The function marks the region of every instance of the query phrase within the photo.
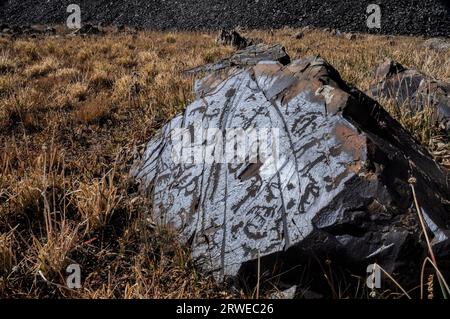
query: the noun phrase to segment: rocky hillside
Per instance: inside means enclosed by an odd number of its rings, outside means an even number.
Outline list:
[[[284,26],[299,27],[310,25],[318,27],[336,28],[345,31],[357,31],[368,32],[366,25],[366,8],[371,3],[378,3],[382,9],[382,23],[381,30],[375,31],[390,34],[409,34],[433,36],[450,36],[449,6],[446,0],[369,0],[365,1],[357,0],[344,1],[332,0],[304,0],[300,1],[288,0],[185,0],[181,1],[167,0],[78,0],[82,10],[82,18],[84,22],[129,25],[161,30],[171,29],[186,30],[200,30],[239,26],[251,28],[280,28]],[[63,23],[67,18],[66,7],[74,0],[0,0],[0,22],[11,24],[54,24]]]

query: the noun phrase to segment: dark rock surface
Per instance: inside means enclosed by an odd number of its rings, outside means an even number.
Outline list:
[[[79,2],[82,12],[82,21],[94,24],[101,22],[108,24],[138,26],[155,29],[178,29],[182,30],[229,29],[239,26],[247,28],[280,28],[286,26],[296,27],[311,26],[336,29],[346,32],[351,31],[369,32],[366,25],[367,14],[366,9],[369,4],[376,3],[380,5],[382,10],[382,30],[371,30],[375,32],[394,34],[419,34],[433,36],[450,36],[449,4],[447,0],[393,0],[363,1],[358,0],[344,1],[329,0],[325,1],[313,0],[294,1],[290,0],[185,0],[181,1],[169,0],[136,0],[132,1],[116,0],[84,0]],[[0,22],[23,25],[38,24],[56,24],[65,23],[67,16],[66,9],[71,0],[6,0],[0,10]]]
[[[172,225],[184,241],[191,244],[193,256],[203,270],[214,273],[218,279],[231,278],[243,280],[247,288],[256,282],[259,262],[261,283],[275,279],[283,282],[283,289],[299,283],[309,264],[329,260],[335,271],[342,268],[364,275],[369,264],[377,262],[388,271],[400,274],[396,279],[403,283],[412,281],[417,284],[417,274],[427,251],[419,224],[412,194],[412,184],[416,191],[441,269],[449,270],[450,203],[449,176],[431,157],[428,152],[379,105],[361,92],[348,86],[328,63],[319,57],[309,57],[284,65],[275,61],[263,61],[246,68],[229,67],[209,74],[195,85],[197,99],[161,130],[160,134],[151,140],[142,159],[134,167],[132,175],[139,183],[143,192],[152,199],[155,222]],[[206,154],[225,151],[226,147],[197,133],[199,129],[217,129],[222,138],[231,129],[270,128],[278,128],[279,136],[270,130],[266,135],[279,149],[279,157],[267,158],[247,156],[241,161],[205,163]],[[179,132],[179,128],[188,132],[182,143],[191,142],[202,151],[197,153],[197,161],[180,161]],[[324,270],[316,264],[310,268],[312,278],[323,280]],[[235,139],[231,140],[231,150],[240,148]]]
[[[391,98],[395,100],[399,108],[408,108],[407,111],[416,112],[423,111],[426,107],[430,107],[432,111],[432,120],[442,128],[450,131],[450,83],[448,83],[434,79],[423,74],[414,69],[408,69],[393,60],[389,59],[378,66],[375,72],[375,80],[370,86],[368,94],[375,98]]]
[[[236,30],[228,30],[222,29],[219,33],[219,34],[216,40],[217,43],[223,45],[227,45],[232,46],[238,49],[243,49],[247,47],[252,44],[253,44],[251,40],[248,39],[243,36]]]
[[[82,25],[81,28],[74,31],[73,34],[86,35],[99,35],[103,33],[102,27],[100,26],[98,26],[92,25],[88,23]]]

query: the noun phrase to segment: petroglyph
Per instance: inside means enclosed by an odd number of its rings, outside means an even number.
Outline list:
[[[250,66],[227,67],[220,72],[213,72],[195,84],[196,100],[180,115],[171,120],[148,145],[142,160],[134,167],[133,175],[152,199],[154,218],[162,224],[169,224],[177,230],[184,241],[192,245],[192,254],[200,267],[215,274],[218,279],[237,276],[245,263],[286,252],[292,247],[300,247],[303,242],[310,242],[311,247],[325,247],[330,256],[339,252],[349,260],[367,263],[371,257],[392,271],[403,248],[409,246],[418,232],[411,231],[402,224],[403,216],[410,213],[412,200],[408,180],[410,173],[419,181],[417,185],[428,223],[441,243],[448,241],[450,220],[448,212],[446,175],[404,129],[373,101],[358,91],[347,86],[332,67],[318,56],[292,62],[285,66],[276,61],[262,61]],[[205,133],[196,133],[195,127],[201,128],[200,132],[214,130],[226,140],[227,130],[240,129],[246,132],[259,129],[276,128],[279,133],[276,139],[280,156],[268,161],[248,157],[238,162],[183,161],[173,160],[179,149],[179,132],[191,131],[197,138],[189,139],[190,147],[196,146],[196,156],[205,159],[216,151],[225,152],[225,146],[213,142]],[[236,141],[230,149],[240,148]],[[247,143],[248,147],[259,148],[253,143]],[[269,273],[276,268],[269,263]]]
[[[177,117],[164,128],[162,138],[152,143],[147,150],[144,164],[137,176],[146,185],[153,185],[154,212],[165,222],[172,224],[186,240],[193,238],[194,254],[208,269],[220,269],[223,275],[235,275],[244,261],[285,249],[309,235],[312,230],[311,218],[344,189],[342,185],[356,174],[349,164],[354,164],[354,151],[343,146],[347,139],[363,139],[354,127],[338,114],[332,116],[327,114],[325,100],[316,97],[313,89],[302,91],[289,100],[285,100],[283,92],[288,92],[297,81],[295,61],[288,69],[283,69],[281,64],[270,62],[260,62],[255,68],[237,72],[218,85],[203,89],[202,97],[188,107],[183,117]],[[254,163],[234,165],[230,164],[175,164],[170,155],[173,151],[173,140],[167,137],[178,128],[187,128],[199,123],[204,128],[217,128],[224,132],[227,128],[277,128],[281,131],[279,144],[281,157],[274,174],[264,174],[267,164],[256,168]],[[358,160],[362,166],[365,158],[365,148],[358,149]],[[207,145],[206,139],[199,144]],[[336,137],[343,131],[342,138]]]

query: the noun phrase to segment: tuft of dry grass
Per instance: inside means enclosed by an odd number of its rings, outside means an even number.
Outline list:
[[[133,160],[153,134],[192,100],[193,79],[182,75],[182,71],[229,55],[234,48],[217,46],[214,33],[140,32],[136,34],[107,34],[101,37],[60,36],[56,37],[20,38],[0,37],[0,297],[36,298],[41,297],[114,298],[197,298],[226,297],[234,295],[225,287],[218,287],[211,278],[197,272],[189,255],[189,249],[179,242],[171,230],[154,226],[148,200],[139,195],[128,174]],[[438,54],[420,46],[422,39],[405,37],[361,36],[353,42],[321,31],[308,31],[300,41],[294,37],[298,30],[285,29],[274,32],[252,31],[248,35],[272,43],[281,42],[293,59],[318,53],[338,69],[345,80],[364,90],[372,79],[372,70],[388,56],[406,65],[443,80],[450,80],[449,54]],[[440,135],[427,120],[426,114],[407,114],[400,112],[388,101],[383,101],[390,112],[422,142],[434,151],[450,144],[435,141]],[[83,289],[71,291],[65,287],[66,267],[74,263],[81,264]]]
[[[2,277],[7,275],[12,271],[13,267],[16,263],[16,256],[14,252],[13,244],[14,236],[14,230],[4,233],[0,234],[0,273]]]
[[[35,77],[48,75],[50,72],[54,71],[58,68],[58,64],[53,57],[47,57],[43,60],[35,63],[24,70],[24,74],[28,77],[31,78]]]
[[[73,114],[75,120],[82,123],[98,123],[104,121],[108,119],[113,108],[113,106],[110,97],[105,93],[100,93],[100,94],[89,99],[83,103],[77,108]]]
[[[14,89],[16,85],[16,82],[14,76],[8,74],[6,75],[0,75],[0,96],[5,96],[11,93]]]
[[[13,73],[16,67],[16,61],[11,57],[5,54],[1,54],[3,55],[0,55],[0,75],[9,73]]]
[[[82,220],[86,221],[86,231],[89,231],[104,227],[109,224],[116,208],[119,205],[122,198],[118,193],[118,189],[114,184],[114,169],[100,179],[87,183],[80,183],[77,190],[73,194],[74,198],[73,201],[78,211],[81,215]]]

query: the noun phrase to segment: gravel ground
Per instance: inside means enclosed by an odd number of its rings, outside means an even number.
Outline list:
[[[84,22],[137,26],[161,30],[173,29],[178,30],[214,30],[224,27],[229,28],[237,26],[249,28],[280,28],[285,26],[298,27],[309,25],[317,27],[335,28],[344,31],[379,32],[387,34],[408,34],[432,36],[450,36],[450,7],[447,0],[370,0],[366,1],[356,0],[344,1],[336,0],[226,0],[94,0],[0,0],[0,23],[21,25],[30,24],[63,24],[67,17],[66,8],[69,3],[79,3],[82,10],[82,18]],[[369,30],[366,25],[366,9],[369,3],[378,3],[382,9],[382,29],[377,31]]]

